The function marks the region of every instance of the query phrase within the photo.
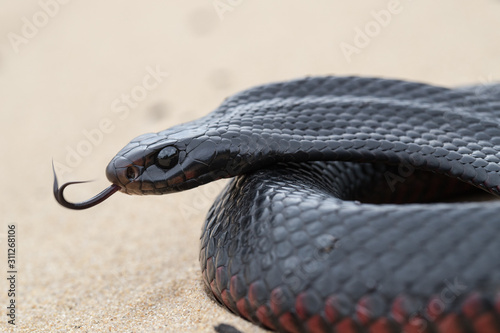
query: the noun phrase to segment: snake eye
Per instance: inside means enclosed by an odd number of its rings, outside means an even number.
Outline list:
[[[133,181],[134,180],[139,176],[139,172],[137,168],[133,166],[128,166],[126,170],[126,176],[129,181]]]
[[[157,162],[158,166],[164,169],[168,169],[173,167],[178,161],[178,151],[175,147],[171,146],[169,146],[164,148],[158,153],[157,158]]]

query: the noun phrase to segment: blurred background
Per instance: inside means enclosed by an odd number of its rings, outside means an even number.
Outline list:
[[[199,235],[206,212],[225,182],[220,182],[187,192],[159,197],[132,197],[117,193],[104,203],[86,211],[71,211],[58,205],[52,195],[52,159],[55,164],[61,182],[76,180],[97,180],[91,183],[70,188],[66,196],[73,201],[87,199],[108,185],[104,175],[105,167],[114,154],[137,135],[161,130],[205,115],[231,94],[255,85],[313,75],[358,75],[405,79],[447,86],[500,81],[500,0],[430,0],[316,1],[312,3],[294,0],[129,1],[27,0],[19,2],[0,0],[2,7],[0,26],[0,109],[2,187],[0,193],[1,222],[0,243],[6,244],[7,224],[17,226],[18,266],[16,327],[20,332],[45,331],[86,332],[119,331],[213,332],[213,325],[228,323],[245,332],[265,331],[229,313],[210,299],[203,287],[198,261]],[[7,280],[0,278],[0,331],[13,330],[6,322]],[[6,254],[0,260],[2,274],[7,274]]]

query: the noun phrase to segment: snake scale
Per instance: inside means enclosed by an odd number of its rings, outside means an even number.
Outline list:
[[[500,84],[453,88],[438,87],[426,84],[378,78],[328,76],[307,78],[258,86],[229,97],[214,111],[202,118],[156,133],[144,134],[132,140],[109,163],[106,173],[112,185],[89,201],[71,204],[63,196],[64,185],[60,187],[54,181],[54,193],[60,204],[73,209],[84,209],[101,202],[116,191],[132,194],[162,194],[186,190],[222,178],[234,177],[210,209],[201,236],[200,260],[203,279],[217,300],[231,311],[266,328],[284,332],[500,332],[500,201],[474,201],[455,198],[460,195],[468,197],[487,192],[493,197],[500,195]]]

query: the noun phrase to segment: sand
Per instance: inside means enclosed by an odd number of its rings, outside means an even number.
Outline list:
[[[108,185],[104,172],[109,159],[133,137],[197,118],[211,111],[227,96],[254,85],[312,75],[357,75],[401,78],[449,86],[500,80],[500,0],[344,1],[235,1],[85,1],[27,0],[3,5],[0,23],[0,76],[1,176],[0,270],[0,331],[40,332],[214,332],[215,325],[226,322],[243,332],[265,332],[256,326],[231,314],[212,300],[203,287],[198,260],[200,230],[210,204],[224,185],[224,181],[187,192],[165,196],[138,197],[116,194],[100,206],[84,211],[72,211],[59,206],[53,198],[51,160],[56,163],[61,181],[93,179],[97,181],[69,189],[67,195],[72,200],[86,199]],[[8,297],[7,237],[9,224],[16,227],[15,290],[15,326],[7,323],[6,309],[12,297]]]

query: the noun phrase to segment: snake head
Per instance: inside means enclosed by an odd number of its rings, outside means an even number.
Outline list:
[[[165,194],[190,189],[214,180],[230,176],[225,165],[228,159],[224,158],[217,158],[225,151],[223,143],[219,142],[205,134],[206,130],[200,127],[187,127],[177,126],[166,131],[155,133],[144,134],[134,139],[127,145],[111,160],[106,169],[106,176],[114,184],[120,186],[120,191],[129,194],[143,195],[148,194]]]

